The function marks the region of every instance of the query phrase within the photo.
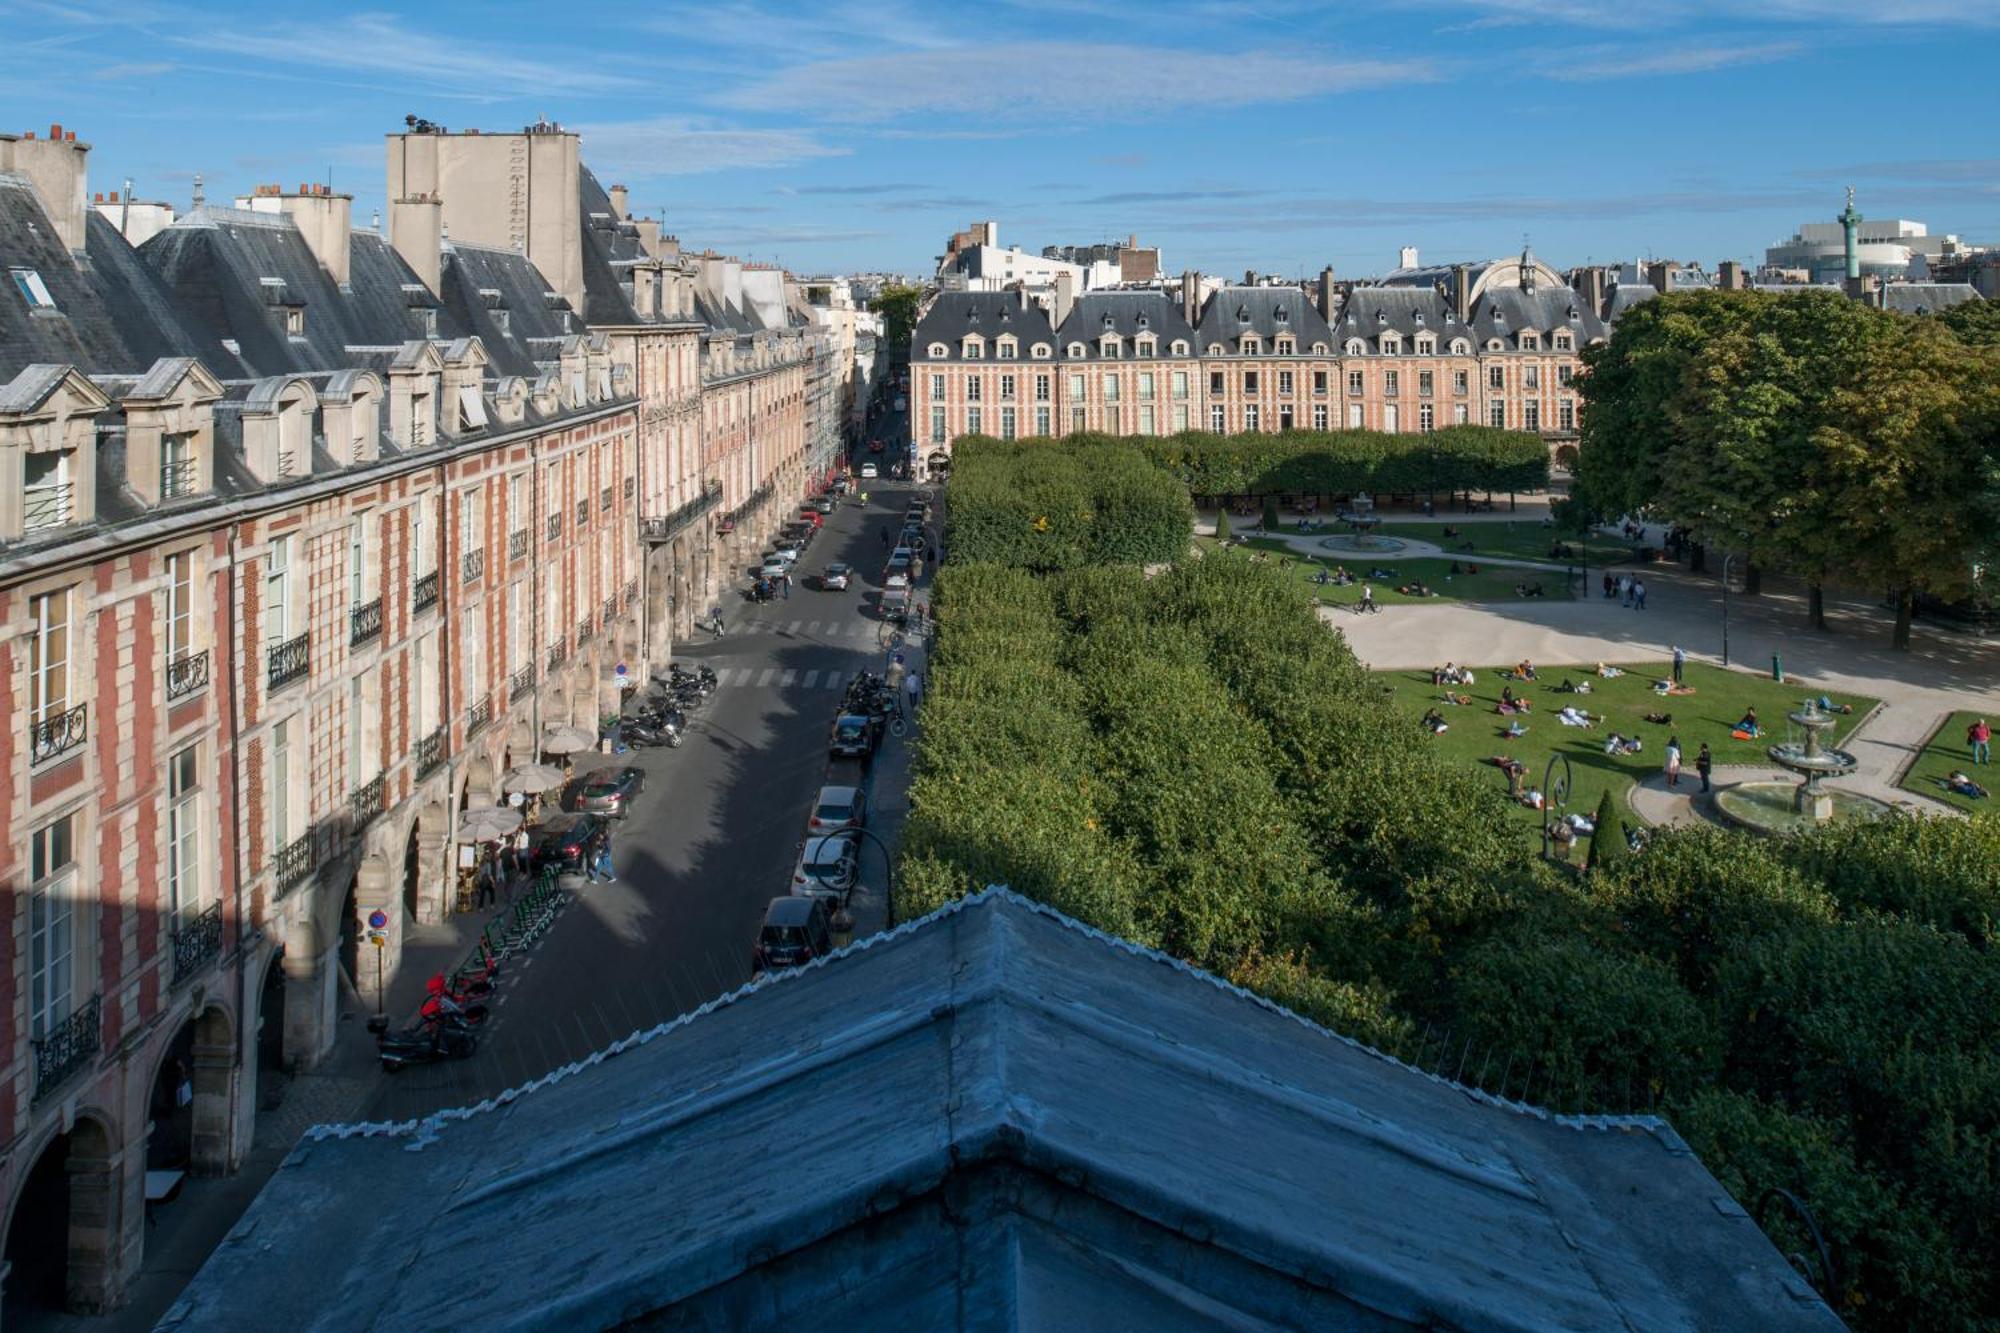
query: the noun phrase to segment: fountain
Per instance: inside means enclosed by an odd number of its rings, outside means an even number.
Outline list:
[[[1393,553],[1404,549],[1405,543],[1400,539],[1382,536],[1377,533],[1384,519],[1376,512],[1373,497],[1363,491],[1353,497],[1348,507],[1333,516],[1349,531],[1320,539],[1319,545],[1328,550],[1377,554]]]
[[[1715,793],[1716,806],[1729,820],[1756,831],[1770,833],[1811,827],[1837,817],[1878,818],[1892,809],[1887,804],[1857,793],[1821,786],[1823,779],[1851,774],[1859,765],[1852,753],[1824,745],[1822,735],[1837,725],[1836,716],[1809,699],[1797,710],[1787,714],[1788,720],[1804,738],[1770,745],[1766,751],[1772,762],[1804,779],[1796,785],[1776,780],[1740,782]]]

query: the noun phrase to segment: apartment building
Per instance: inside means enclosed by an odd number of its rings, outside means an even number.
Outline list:
[[[149,1166],[225,1174],[242,1162],[259,1104],[259,1070],[313,1065],[329,1050],[342,993],[372,1003],[379,959],[365,924],[380,913],[382,976],[394,976],[407,926],[454,911],[453,835],[460,812],[499,801],[506,771],[537,758],[549,726],[588,727],[619,701],[618,667],[641,679],[783,517],[809,481],[807,401],[818,366],[790,276],[774,270],[731,291],[729,262],[692,259],[579,164],[575,136],[544,124],[515,135],[389,135],[390,215],[381,233],[352,226],[350,199],[322,186],[264,187],[224,208],[201,200],[135,249],[85,192],[88,146],[64,131],[0,138],[0,588],[4,851],[0,855],[14,942],[0,953],[10,1015],[0,1039],[0,1186],[8,1190],[7,1281],[51,1281],[72,1310],[114,1309],[143,1256]],[[519,236],[508,212],[525,190]]]
[[[912,454],[929,473],[948,466],[951,441],[966,433],[1010,437],[1087,431],[1131,435],[1349,429],[1424,432],[1449,424],[1477,423],[1541,433],[1561,462],[1576,436],[1580,351],[1610,333],[1601,309],[1526,252],[1515,259],[1431,269],[1401,268],[1378,284],[1340,286],[1328,269],[1314,284],[1209,285],[1192,272],[1181,279],[1179,300],[1167,287],[1072,294],[1060,281],[1046,309],[1022,292],[940,292],[925,309],[912,340]]]

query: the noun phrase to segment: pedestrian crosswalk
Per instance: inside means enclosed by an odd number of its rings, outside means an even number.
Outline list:
[[[805,670],[751,667],[723,667],[716,670],[718,688],[768,688],[814,690],[828,690],[844,688],[852,674],[837,670],[809,669]]]
[[[786,637],[816,639],[847,638],[876,638],[884,631],[879,621],[856,619],[845,619],[833,621],[805,620],[774,620],[765,621],[751,620],[746,627],[746,632],[775,633]]]

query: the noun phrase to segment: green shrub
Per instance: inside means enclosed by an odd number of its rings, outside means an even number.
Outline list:
[[[1612,792],[1608,788],[1601,796],[1593,818],[1593,827],[1588,854],[1587,867],[1592,873],[1612,871],[1627,857],[1628,847],[1624,822]]]

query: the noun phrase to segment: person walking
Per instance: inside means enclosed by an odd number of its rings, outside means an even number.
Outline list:
[[[1665,770],[1668,788],[1677,788],[1682,766],[1682,753],[1677,736],[1670,738],[1665,749]]]
[[[1990,762],[1991,729],[1985,718],[1977,718],[1968,728],[1967,739],[1974,764],[1984,765]]]
[[[1611,599],[1617,595],[1617,581],[1608,570],[1603,576],[1602,589],[1604,598]]]
[[[1701,791],[1705,793],[1710,791],[1710,777],[1713,764],[1712,756],[1708,745],[1704,742],[1700,747],[1695,761],[1695,765],[1701,781]]]
[[[1372,586],[1364,583],[1361,592],[1360,600],[1357,606],[1357,613],[1369,613],[1377,610],[1373,599]]]
[[[789,600],[791,590],[792,580],[789,571],[785,571],[780,578],[780,584],[784,600]]]
[[[616,877],[613,865],[611,833],[607,827],[603,834],[589,872],[591,882],[615,882]]]
[[[903,687],[906,700],[908,716],[913,718],[921,695],[922,685],[921,672],[912,669],[904,680]]]
[[[1621,605],[1629,607],[1632,599],[1632,587],[1633,581],[1630,575],[1620,575],[1618,587],[1621,601]]]
[[[880,536],[882,544],[886,547],[890,546],[892,539],[892,535],[889,527],[885,523],[880,530]]]
[[[1645,609],[1646,588],[1642,579],[1635,578],[1633,584],[1633,607],[1640,610]]]
[[[1682,684],[1686,657],[1684,649],[1676,643],[1672,648],[1672,665],[1671,674],[1673,683],[1677,685]]]
[[[475,910],[492,905],[496,902],[498,869],[497,861],[494,855],[483,853],[475,874],[476,889],[475,898]]]

